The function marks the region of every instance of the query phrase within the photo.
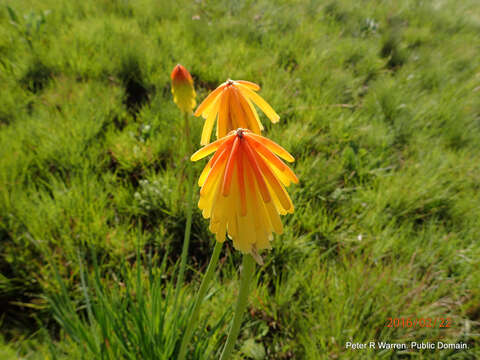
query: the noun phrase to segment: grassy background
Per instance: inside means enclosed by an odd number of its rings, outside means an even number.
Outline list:
[[[181,62],[193,75],[199,101],[226,78],[250,80],[261,84],[261,94],[282,117],[278,125],[266,124],[266,135],[289,150],[296,158],[294,169],[301,183],[289,189],[297,211],[284,218],[285,234],[277,237],[257,277],[258,286],[252,293],[237,356],[262,359],[378,358],[443,357],[467,359],[480,358],[480,242],[480,185],[480,42],[480,5],[476,0],[452,1],[218,1],[35,1],[9,1],[0,8],[0,326],[0,359],[90,358],[57,321],[52,299],[62,289],[54,274],[56,269],[81,320],[85,311],[80,263],[90,274],[96,261],[103,284],[110,289],[110,304],[125,295],[121,285],[133,276],[148,277],[149,269],[162,269],[158,286],[163,291],[171,286],[173,269],[180,255],[185,220],[183,168],[188,164],[183,150],[182,121],[170,93],[170,70]],[[212,294],[201,315],[206,325],[196,336],[210,349],[225,341],[227,321],[212,336],[207,331],[225,315],[229,320],[238,289],[239,255],[227,244]],[[461,352],[353,352],[345,349],[345,341],[366,342],[374,339],[392,342],[427,341],[465,341],[471,349]],[[195,210],[187,286],[183,292],[187,302],[194,294],[212,248],[212,237],[199,212]],[[393,329],[386,327],[388,317],[451,317],[450,329]],[[193,137],[199,140],[203,121],[193,120]],[[204,163],[193,164],[198,175]]]

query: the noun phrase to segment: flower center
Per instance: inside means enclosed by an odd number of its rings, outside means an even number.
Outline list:
[[[243,131],[245,131],[241,128],[238,128],[236,131],[236,135],[240,138],[244,137],[243,136]]]
[[[234,84],[234,81],[230,79],[228,79],[227,82],[227,86],[230,86]]]

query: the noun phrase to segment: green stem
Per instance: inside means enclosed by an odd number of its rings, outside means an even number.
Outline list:
[[[178,360],[184,360],[186,355],[187,347],[190,342],[192,336],[195,329],[198,318],[201,303],[202,303],[212,278],[213,278],[223,244],[215,240],[215,245],[210,261],[196,297],[191,317],[186,330],[183,337],[182,341],[179,355]]]
[[[187,219],[185,228],[183,245],[182,249],[180,267],[175,290],[174,304],[174,308],[176,308],[180,290],[183,285],[185,269],[186,265],[191,231],[193,202],[193,176],[192,167],[188,163],[186,167],[187,177],[187,195],[186,193],[187,200],[186,215]],[[185,112],[184,115],[185,127],[187,162],[192,152],[192,145],[190,133],[189,120],[189,114]]]
[[[243,314],[246,308],[249,292],[249,286],[255,270],[255,261],[250,254],[243,255],[241,280],[240,289],[236,305],[234,318],[232,324],[224,349],[219,360],[225,360],[229,359],[234,348],[238,335],[239,335]]]

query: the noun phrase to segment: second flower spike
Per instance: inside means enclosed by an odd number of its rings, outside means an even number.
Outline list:
[[[253,104],[257,105],[273,123],[278,122],[279,116],[267,102],[255,92],[261,88],[256,84],[248,81],[240,80],[227,80],[211,93],[199,106],[195,112],[195,116],[202,116],[206,119],[201,138],[201,145],[209,144],[214,124],[217,117],[217,138],[221,138],[227,135],[231,131],[240,128],[248,129],[257,134],[260,134],[263,127],[261,123],[257,112]]]

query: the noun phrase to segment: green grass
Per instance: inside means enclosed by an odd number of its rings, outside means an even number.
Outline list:
[[[296,158],[293,168],[301,183],[288,189],[296,208],[294,214],[284,217],[285,234],[275,237],[272,251],[264,254],[265,265],[257,271],[257,285],[251,294],[236,354],[237,358],[299,359],[356,358],[441,358],[472,359],[480,357],[480,241],[480,161],[480,72],[479,55],[480,7],[477,1],[264,1],[68,1],[9,1],[0,8],[0,324],[0,355],[1,359],[160,358],[174,352],[182,337],[170,327],[157,324],[169,315],[175,267],[179,260],[185,222],[185,166],[194,166],[197,177],[204,163],[189,164],[183,150],[182,119],[171,98],[169,74],[178,62],[193,74],[199,102],[226,78],[250,80],[261,84],[261,94],[281,116],[280,123],[272,126],[264,116],[265,134],[291,152]],[[222,253],[218,273],[200,316],[202,326],[196,334],[197,348],[191,358],[215,357],[225,340],[238,290],[240,257],[229,242]],[[188,310],[214,245],[207,223],[197,209],[194,213],[187,283],[182,293]],[[467,342],[469,351],[355,352],[344,348],[347,341],[366,342],[375,340],[392,342],[431,341]],[[394,329],[386,327],[388,317],[451,317],[451,328]],[[199,141],[203,120],[193,118],[193,138]],[[180,330],[188,319],[186,311],[178,321]],[[127,337],[119,324],[132,333]],[[71,336],[83,331],[84,337]]]

